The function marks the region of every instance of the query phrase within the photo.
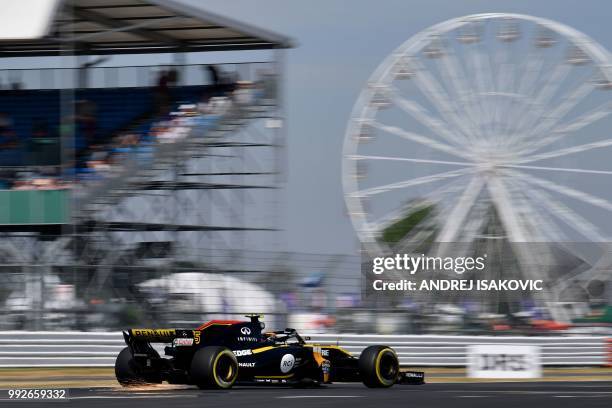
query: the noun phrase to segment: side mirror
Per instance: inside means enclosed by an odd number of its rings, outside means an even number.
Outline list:
[[[304,338],[305,341],[310,341],[311,339],[311,337],[309,336],[307,336],[305,337]]]

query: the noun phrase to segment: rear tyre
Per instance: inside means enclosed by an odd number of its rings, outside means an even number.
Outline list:
[[[367,387],[374,388],[385,388],[390,387],[397,382],[399,374],[399,362],[395,351],[389,347],[385,346],[368,346],[361,354],[359,358],[359,371],[362,381]]]
[[[125,347],[119,354],[115,363],[115,373],[117,381],[123,386],[134,386],[161,383],[160,379],[150,376],[146,376],[140,373],[137,365],[129,348]]]
[[[201,389],[228,389],[232,387],[238,376],[238,362],[233,352],[227,348],[219,346],[208,346],[200,349],[193,356],[190,367],[190,373],[191,381]]]

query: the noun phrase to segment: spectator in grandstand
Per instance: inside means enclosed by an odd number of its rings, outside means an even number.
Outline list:
[[[14,171],[10,169],[4,169],[0,170],[0,189],[4,190],[7,189],[11,189],[13,184],[16,177]]]
[[[49,137],[49,126],[47,120],[39,117],[37,117],[32,119],[32,139],[43,139]]]
[[[162,89],[167,89],[169,80],[168,71],[166,70],[161,70],[159,73],[157,81],[157,88]]]
[[[13,183],[12,190],[31,190],[29,181],[23,180],[15,180]]]
[[[207,103],[203,103],[198,105],[198,109],[202,114],[215,116],[222,115],[228,111],[231,107],[232,103],[230,99],[224,96],[218,97],[211,97]]]
[[[167,71],[168,81],[168,85],[171,86],[176,86],[179,84],[180,78],[179,72],[174,68],[171,69]]]
[[[134,148],[138,146],[140,141],[138,135],[134,133],[124,133],[119,135],[116,139],[115,151],[119,153],[131,153]]]
[[[134,133],[129,133],[124,135],[124,139],[123,140],[124,144],[133,147],[135,147],[139,145],[140,139],[138,135]]]
[[[81,153],[84,149],[96,143],[97,121],[97,106],[93,101],[87,100],[82,100],[77,102],[76,109],[76,114],[77,136],[83,139],[77,142],[77,154]]]
[[[185,137],[187,134],[188,128],[181,125],[180,121],[173,119],[173,120],[160,123],[157,129],[156,135],[158,142],[163,143],[172,143],[180,139]]]
[[[13,127],[13,121],[9,115],[3,112],[0,112],[0,132],[5,132],[9,130]]]
[[[217,87],[221,84],[220,77],[220,75],[218,69],[215,65],[207,65],[205,68],[209,75],[209,81],[212,86]]]
[[[167,113],[170,102],[169,84],[170,80],[169,72],[166,70],[162,70],[159,74],[154,92],[155,108],[157,114],[161,115]]]
[[[253,87],[253,83],[249,81],[239,81],[236,83],[236,87],[232,94],[232,99],[238,106],[242,107],[247,106],[252,104],[254,100]]]
[[[39,117],[32,118],[31,138],[29,141],[29,145],[28,149],[31,156],[30,161],[31,164],[42,165],[46,164],[49,160],[54,158],[45,156],[51,156],[47,147],[50,134],[47,120]]]
[[[93,173],[101,177],[105,177],[109,176],[113,169],[110,162],[110,153],[102,148],[98,146],[96,146],[90,155],[87,164],[87,168]]]
[[[0,148],[5,149],[13,148],[17,146],[17,140],[16,135],[13,129],[13,122],[9,115],[5,113],[0,113]]]
[[[55,190],[59,188],[58,182],[56,178],[41,176],[32,180],[32,189],[41,190]]]
[[[58,169],[54,167],[46,166],[32,170],[20,172],[17,174],[16,179],[12,187],[15,190],[53,190],[61,188],[65,188],[63,181],[58,176]]]

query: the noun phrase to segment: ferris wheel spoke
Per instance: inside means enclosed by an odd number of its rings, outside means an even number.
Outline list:
[[[351,156],[347,156],[347,158],[357,160],[372,160],[395,161],[403,161],[415,163],[436,164],[452,165],[463,166],[472,166],[475,164],[468,162],[461,162],[447,161],[424,159],[420,159],[400,157],[379,156],[363,155],[353,155]]]
[[[498,92],[495,68],[498,64],[495,60],[495,54],[489,50],[489,46],[486,47],[486,51],[483,43],[479,42],[477,45],[482,52],[480,54],[482,57],[482,65],[485,69],[486,90],[485,94],[490,95],[496,95]],[[497,117],[501,108],[498,100],[491,101],[487,101],[486,98],[481,98],[481,102],[485,104],[490,108],[488,117],[489,121],[487,125],[487,134],[490,136],[497,138],[498,136],[495,130]]]
[[[499,67],[496,74],[494,78],[495,90],[501,92],[507,91],[507,86],[509,82],[507,79],[508,77],[508,49],[506,46],[498,47],[498,54],[495,65]]]
[[[442,118],[451,125],[456,127],[462,133],[463,139],[469,135],[469,125],[465,119],[458,116],[449,102],[450,99],[448,95],[440,85],[429,73],[422,65],[415,62],[415,65],[418,69],[418,73],[414,78],[415,84],[419,89],[427,98],[437,110]]]
[[[524,116],[518,123],[513,132],[519,136],[515,139],[520,142],[522,138],[521,136],[529,131],[542,116],[548,108],[550,100],[559,88],[570,71],[570,68],[568,64],[561,63],[557,65],[553,72],[548,79],[536,97],[532,108],[526,111]]]
[[[550,181],[546,180],[514,170],[505,170],[508,172],[531,184],[537,185],[544,188],[557,193],[583,202],[612,212],[612,203],[599,197],[590,194],[567,186],[560,185]]]
[[[561,125],[551,131],[549,136],[539,139],[524,146],[522,150],[516,153],[521,154],[526,154],[534,152],[541,148],[560,140],[569,134],[577,131],[608,116],[612,111],[612,103],[606,102],[588,113],[582,115],[567,124]]]
[[[511,57],[511,45],[514,42],[503,45],[500,54],[499,61],[499,68],[496,80],[496,84],[498,92],[506,93],[510,93],[513,91],[515,83],[515,78],[514,73],[516,70],[516,65]],[[494,133],[499,135],[502,134],[507,124],[512,122],[512,118],[510,116],[512,102],[506,99],[499,102],[495,112],[494,125]]]
[[[460,237],[459,242],[470,242],[474,241],[481,232],[482,232],[486,225],[487,215],[486,213],[488,209],[487,205],[481,202],[477,202],[474,208],[471,213],[474,217],[469,218],[461,229],[461,233]]]
[[[524,209],[517,200],[510,195],[505,184],[500,177],[494,177],[489,180],[487,186],[494,205],[500,215],[501,223],[506,233],[515,253],[522,272],[531,279],[546,279],[547,276],[545,271],[540,271],[534,266],[538,265],[538,254],[535,254],[531,246],[523,244],[528,242],[530,221],[523,218]],[[547,301],[546,294],[539,294],[542,301]]]
[[[520,200],[524,202],[525,207],[528,207],[531,215],[537,223],[530,233],[533,235],[539,237],[533,242],[545,241],[547,238],[553,241],[561,241],[563,235],[548,214],[538,207],[537,202],[532,202],[534,201],[531,196],[531,191],[526,188],[528,187],[523,181],[519,182],[516,180],[509,180],[509,187],[513,189]]]
[[[444,139],[451,144],[462,145],[467,143],[467,139],[461,135],[453,132],[442,122],[430,116],[427,110],[417,103],[413,101],[405,99],[397,93],[397,89],[394,89],[392,96],[392,100],[403,110],[411,115],[415,119],[427,127],[433,130]]]
[[[438,193],[436,197],[428,197],[428,199],[435,207],[435,211],[432,211],[431,215],[427,217],[417,224],[417,228],[415,228],[409,233],[402,237],[400,241],[395,245],[396,252],[414,252],[421,243],[433,239],[438,227],[445,218],[443,214],[446,214],[450,209],[450,203],[444,201],[444,195]],[[457,188],[452,188],[448,191],[458,192]]]
[[[572,92],[565,96],[560,97],[559,99],[564,101],[552,111],[550,115],[544,115],[545,120],[539,123],[527,136],[528,139],[531,136],[540,134],[552,128],[570,111],[595,89],[592,83],[587,81],[583,83]]]
[[[555,133],[559,133],[563,134],[577,131],[609,115],[612,111],[612,103],[608,102],[601,105],[597,108],[588,113],[581,116],[575,120],[567,124],[560,126],[552,131]]]
[[[487,188],[494,204],[500,216],[502,224],[509,237],[511,242],[528,242],[524,226],[520,223],[521,217],[516,213],[516,208],[513,204],[509,193],[499,177],[491,177],[487,182]]]
[[[471,160],[471,156],[465,153],[459,152],[457,148],[431,139],[425,136],[421,135],[393,126],[385,125],[376,121],[372,121],[368,123],[373,127],[398,136],[405,139],[424,145],[432,149],[444,152],[451,155],[469,160]]]
[[[563,83],[570,71],[570,65],[562,62],[562,63],[557,64],[554,70],[535,99],[535,108],[532,115],[527,119],[530,119],[529,124],[530,124],[538,120],[548,107],[548,105],[555,94]]]
[[[479,65],[482,70],[483,78],[484,92],[495,92],[495,80],[493,74],[494,70],[493,68],[493,64],[491,60],[491,55],[489,52],[485,52],[482,42],[478,42],[476,45],[477,50],[476,57],[479,61]]]
[[[484,179],[478,175],[472,178],[457,204],[448,215],[446,223],[436,239],[437,242],[454,242],[461,227],[464,223],[471,209],[475,203],[484,186]]]
[[[398,243],[394,245],[394,252],[399,253],[413,253],[421,246],[423,242],[428,241],[433,234],[432,228],[435,228],[435,223],[438,216],[435,215],[419,223],[420,229],[413,234],[406,234]]]
[[[562,221],[567,225],[581,234],[590,240],[596,242],[608,242],[608,239],[602,235],[598,227],[563,204],[555,200],[547,193],[523,183],[524,190],[527,196],[551,214]]]
[[[491,72],[490,61],[486,59],[489,63],[488,70],[485,66],[485,62],[481,52],[482,45],[478,44],[471,47],[470,60],[472,66],[474,81],[473,87],[477,90],[477,93],[482,95],[494,90],[492,85],[493,81]],[[482,114],[480,118],[479,125],[482,130],[482,133],[491,133],[487,131],[488,124],[487,119],[492,117],[493,112],[490,104],[483,103],[482,98],[479,101],[480,110]]]
[[[466,116],[469,120],[470,130],[468,137],[483,137],[478,126],[478,115],[483,113],[476,112],[477,107],[473,102],[473,91],[469,91],[469,83],[467,79],[463,68],[453,51],[448,51],[444,58],[441,58],[442,72],[443,78],[450,83],[450,87],[454,90],[456,96],[455,103],[458,114]]]
[[[517,69],[520,73],[516,91],[516,95],[523,95],[523,99],[530,99],[534,97],[531,91],[538,88],[534,86],[543,73],[544,59],[542,53],[538,48],[537,51],[531,51],[521,65],[523,69]],[[527,109],[532,105],[517,103],[517,99],[513,99],[513,106],[509,111],[507,125],[503,131],[504,139],[503,146],[509,146],[510,137],[515,129],[519,119],[525,116]]]
[[[375,235],[379,234],[385,229],[392,224],[397,220],[402,218],[405,214],[408,209],[403,207],[392,211],[384,215],[373,221],[367,223],[365,227],[369,230]]]
[[[531,96],[535,96],[532,94],[527,94],[536,89],[534,86],[543,73],[544,61],[542,52],[538,49],[538,51],[532,51],[527,57],[523,74],[520,81],[517,93]]]
[[[564,156],[578,153],[594,149],[602,148],[612,146],[612,139],[608,139],[604,140],[571,147],[552,151],[549,152],[526,157],[515,162],[516,163],[528,163],[542,160],[556,157],[560,157]]]
[[[526,223],[530,225],[529,232],[532,242],[544,242],[548,238],[554,241],[560,240],[562,235],[556,225],[546,213],[533,202],[527,193],[524,183],[516,180],[507,179],[507,184],[509,189],[513,194],[515,198],[528,213],[521,214]]]
[[[600,170],[595,170],[575,168],[565,168],[557,167],[537,166],[513,165],[507,164],[509,165],[500,165],[500,167],[507,168],[520,169],[539,170],[561,172],[577,173],[588,174],[612,175],[612,171]]]
[[[419,201],[429,203],[436,205],[441,202],[446,194],[458,192],[463,188],[465,183],[461,180],[453,180],[445,183],[443,185],[427,193],[420,197]],[[395,221],[405,215],[406,211],[410,208],[406,207],[402,207],[379,217],[375,221],[368,223],[368,228],[373,231],[381,231]]]
[[[366,197],[399,189],[407,188],[419,185],[427,184],[450,178],[458,177],[475,171],[475,169],[458,169],[460,170],[455,170],[422,177],[404,181],[397,182],[358,191],[350,194],[355,197]]]

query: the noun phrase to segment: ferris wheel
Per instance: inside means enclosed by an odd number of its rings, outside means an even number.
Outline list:
[[[536,239],[561,240],[574,237],[556,226],[560,220],[588,240],[607,241],[607,234],[557,196],[564,196],[612,213],[611,201],[580,190],[579,186],[562,185],[548,178],[550,174],[568,173],[592,178],[598,176],[609,182],[612,171],[588,168],[589,159],[579,161],[585,168],[574,167],[584,153],[612,146],[606,126],[594,126],[606,121],[612,110],[612,76],[608,52],[583,34],[562,24],[530,16],[509,14],[481,14],[450,20],[432,27],[414,36],[387,57],[374,73],[356,103],[345,137],[343,170],[345,197],[351,218],[361,240],[371,248],[382,250],[379,234],[391,223],[405,215],[406,205],[423,206],[422,200],[439,206],[437,240],[441,242],[466,241],[479,231],[472,212],[484,197],[494,204],[505,232],[511,241],[530,242]],[[429,185],[436,187],[413,194],[413,188]],[[571,167],[558,165],[562,159],[570,157]],[[381,166],[370,181],[370,167]],[[398,200],[396,192],[408,192]],[[387,172],[382,166],[395,165]],[[547,165],[553,158],[556,166]]]
[[[612,228],[612,159],[612,138],[609,131],[612,108],[612,73],[609,53],[587,36],[566,25],[533,16],[500,13],[471,15],[446,21],[416,34],[389,55],[373,73],[356,102],[345,135],[343,157],[343,188],[349,214],[363,246],[371,254],[414,250],[425,241],[470,243],[483,238],[506,238],[508,242],[562,242],[567,241],[608,242]]]

